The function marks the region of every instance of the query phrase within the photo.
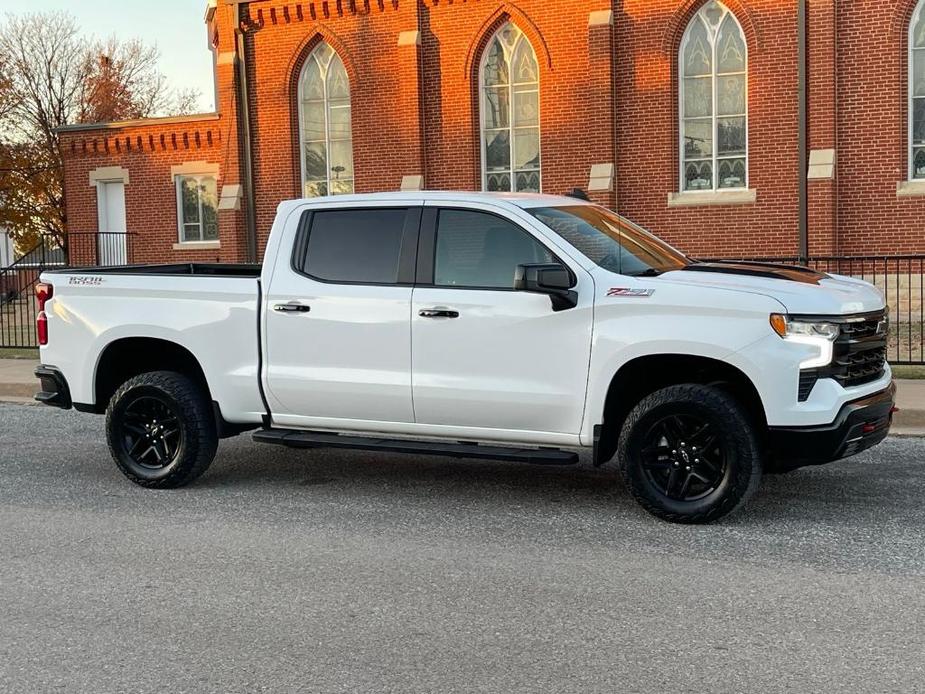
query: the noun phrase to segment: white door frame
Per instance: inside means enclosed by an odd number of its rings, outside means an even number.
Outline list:
[[[123,227],[127,227],[126,221],[125,188],[126,181],[122,178],[96,180],[97,200],[97,262],[101,265],[122,265],[127,264],[127,247],[126,240],[127,228],[120,229],[122,236],[110,235],[116,230],[110,229],[107,201],[107,184],[120,184],[122,188],[122,211]]]

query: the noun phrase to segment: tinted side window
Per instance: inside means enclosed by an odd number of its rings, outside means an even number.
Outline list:
[[[516,266],[521,264],[548,263],[555,261],[549,251],[525,231],[516,225],[496,216],[483,212],[460,210],[440,210],[437,227],[434,278],[435,285],[481,288],[513,289]]]
[[[392,284],[398,281],[403,232],[407,209],[364,209],[360,210],[335,210],[315,212],[312,218],[302,272],[323,281],[380,284]]]

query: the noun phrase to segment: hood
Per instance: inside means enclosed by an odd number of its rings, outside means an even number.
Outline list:
[[[683,269],[664,273],[653,281],[705,287],[713,287],[762,294],[778,301],[792,314],[815,315],[843,315],[876,311],[884,308],[885,300],[879,289],[867,282],[848,277],[823,273],[804,267],[744,262],[718,262],[714,263],[695,263]]]

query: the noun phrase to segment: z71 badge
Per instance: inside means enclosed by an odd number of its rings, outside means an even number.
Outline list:
[[[629,288],[610,288],[607,293],[607,297],[649,298],[654,294],[655,289]]]

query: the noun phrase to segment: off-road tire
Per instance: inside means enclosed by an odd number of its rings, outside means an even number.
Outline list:
[[[753,423],[747,413],[733,397],[718,388],[696,384],[683,384],[664,388],[647,396],[634,407],[623,424],[618,445],[617,458],[625,481],[633,496],[646,511],[666,521],[691,524],[708,523],[739,510],[756,490],[762,476],[762,458]],[[695,422],[699,419],[712,427],[722,446],[722,472],[716,472],[715,487],[695,480],[705,488],[702,498],[691,500],[670,498],[652,477],[652,470],[661,465],[660,475],[678,465],[678,458],[662,443],[666,438],[661,436],[657,446],[650,445],[657,427],[674,417],[680,417],[682,421]],[[659,448],[658,459],[653,462],[653,448]],[[661,455],[668,458],[667,465],[661,461]],[[680,475],[686,469],[681,461]]]
[[[163,489],[183,487],[204,473],[214,459],[218,443],[215,419],[207,393],[201,385],[184,375],[168,371],[156,371],[139,375],[123,383],[111,398],[106,414],[106,429],[110,452],[117,466],[128,479],[142,487]],[[129,421],[125,411],[140,400],[154,404],[160,403],[175,415],[179,432],[179,442],[169,463],[158,469],[149,469],[134,460],[127,450],[126,425]]]

